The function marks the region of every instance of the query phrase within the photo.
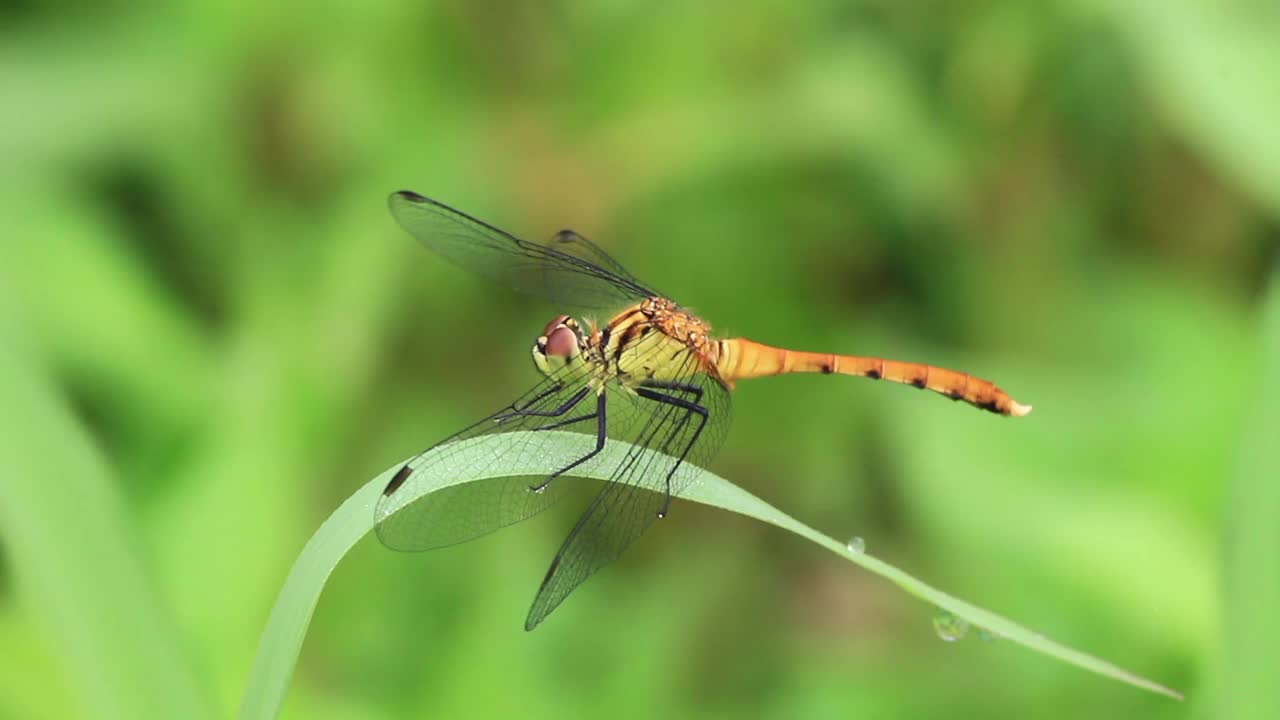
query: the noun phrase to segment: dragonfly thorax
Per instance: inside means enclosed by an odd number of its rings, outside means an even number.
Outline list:
[[[542,333],[537,339],[532,349],[532,354],[535,365],[540,372],[546,375],[551,375],[568,365],[576,363],[581,364],[585,342],[581,327],[576,320],[566,315],[559,315],[546,324]]]

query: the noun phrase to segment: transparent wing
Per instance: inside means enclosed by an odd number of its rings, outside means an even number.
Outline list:
[[[409,191],[392,193],[388,202],[392,215],[403,228],[425,246],[458,266],[522,292],[544,297],[560,305],[583,309],[600,310],[614,309],[655,295],[593,243],[571,231],[563,231],[555,236],[550,247],[522,240],[486,223],[436,201]]]
[[[568,254],[596,265],[637,288],[646,287],[639,280],[602,249],[584,236],[571,229],[563,229],[554,235],[549,243],[551,249]],[[646,290],[649,296],[662,295],[651,290]]]
[[[730,422],[730,399],[728,391],[715,379],[697,369],[697,363],[689,357],[675,380],[649,387],[639,387],[635,393],[611,387],[608,400],[609,422],[624,426],[619,431],[633,445],[613,473],[611,481],[604,484],[559,549],[537,593],[526,620],[526,630],[532,630],[575,589],[597,571],[620,556],[658,518],[665,515],[671,499],[678,496],[698,474],[693,470],[707,465],[721,446]]]
[[[602,396],[589,386],[590,369],[570,366],[545,379],[511,405],[433,446],[404,465],[390,481],[376,508],[377,535],[386,546],[400,550],[423,550],[463,542],[532,517],[564,497],[575,486],[562,477],[595,476],[607,471],[611,481],[603,484],[558,551],[540,587],[525,623],[528,630],[536,626],[588,577],[617,558],[656,520],[710,461],[723,442],[730,420],[729,394],[718,381],[701,370],[699,361],[688,350],[672,351],[658,333],[650,333],[632,353],[636,363],[663,367],[671,379],[627,389],[611,382]],[[437,489],[448,478],[484,478],[508,454],[520,455],[546,470],[546,474],[475,480]],[[460,449],[477,438],[520,431],[481,456]],[[567,443],[544,430],[561,430],[583,434],[583,443]],[[612,452],[601,452],[614,440],[626,441]]]
[[[582,455],[562,443],[542,442],[537,435],[524,434],[488,454],[467,462],[459,459],[472,456],[458,451],[465,443],[479,437],[525,430],[554,429],[598,435],[597,400],[586,384],[586,372],[579,368],[568,367],[549,377],[502,410],[436,444],[406,463],[389,483],[377,505],[375,517],[377,535],[384,545],[395,550],[426,550],[464,542],[534,516],[561,499],[569,488],[567,483],[549,483],[539,492],[530,489],[545,482],[547,475],[506,477],[464,483],[424,492],[448,478],[476,478],[485,476],[500,459],[509,453],[535,456],[554,468],[567,467]]]

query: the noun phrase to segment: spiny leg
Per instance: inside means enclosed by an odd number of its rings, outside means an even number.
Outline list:
[[[504,422],[513,418],[534,416],[541,417],[558,417],[563,415],[583,400],[590,391],[589,387],[585,386],[554,410],[548,411],[534,411],[512,408],[512,412],[493,418],[498,423]],[[558,389],[554,386],[549,391],[545,391],[525,405],[525,409]]]
[[[689,393],[694,395],[694,402],[700,403],[704,392],[703,388],[695,384],[672,381],[650,379],[641,383],[641,387],[656,389],[671,390]]]
[[[647,399],[663,404],[676,406],[687,411],[685,416],[677,427],[673,430],[673,434],[677,434],[690,416],[696,414],[700,416],[700,422],[693,435],[682,451],[677,462],[666,475],[665,482],[666,495],[663,506],[657,517],[665,517],[669,508],[671,497],[670,481],[673,475],[683,462],[689,451],[697,441],[707,423],[709,416],[707,409],[702,405],[677,397],[658,392],[642,387],[636,390],[638,395]]]
[[[491,421],[498,425],[518,417],[532,416],[555,417],[565,414],[587,396],[589,388],[585,387],[574,394],[570,399],[551,412],[535,412],[526,410],[564,388],[564,382],[556,382],[540,392],[523,404],[523,409],[517,407],[516,403],[510,404],[511,413],[496,415],[481,421],[467,431]],[[402,466],[384,488],[383,495],[388,496],[394,493],[414,472],[415,463],[421,459],[422,453],[402,465]]]
[[[644,381],[641,385],[646,388],[670,390],[692,394],[696,403],[700,403],[704,392],[703,388],[694,384],[663,380],[650,380]],[[661,450],[666,455],[674,440],[680,435],[692,414],[686,412],[664,442]]]
[[[582,457],[548,476],[543,482],[529,488],[535,492],[541,492],[556,478],[589,460],[600,452],[604,448],[607,438],[606,411],[606,395],[603,391],[597,395],[597,408],[594,414],[573,420],[578,421],[592,417],[597,418],[597,440],[595,448]]]
[[[695,414],[690,412],[685,412],[680,418],[676,425],[668,435],[662,445],[661,452],[664,454],[670,455],[669,451],[674,442],[682,433],[689,420]]]
[[[628,451],[621,465],[613,472],[613,477],[626,482],[636,472],[639,461],[646,455],[638,450],[642,447],[647,447],[665,420],[666,415],[660,410],[648,413],[643,425],[638,432],[638,442],[634,443],[634,447]]]
[[[599,417],[598,416],[598,410],[587,414],[559,421],[531,429],[534,431],[543,431],[556,429]]]
[[[548,388],[540,392],[532,398],[525,402],[523,408],[519,408],[515,405],[520,401],[518,400],[510,406],[513,411],[518,411],[522,409],[526,409],[534,405],[550,395],[560,391],[564,386],[563,382],[556,382]]]

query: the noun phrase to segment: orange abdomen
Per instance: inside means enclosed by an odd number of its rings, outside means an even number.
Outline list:
[[[741,338],[718,341],[716,364],[720,377],[727,382],[750,378],[791,373],[811,373],[838,374],[888,380],[934,391],[955,400],[963,401],[982,409],[1008,416],[1021,416],[1031,412],[1031,406],[1018,403],[991,382],[960,372],[924,364],[903,362],[870,357],[804,352],[772,347]]]

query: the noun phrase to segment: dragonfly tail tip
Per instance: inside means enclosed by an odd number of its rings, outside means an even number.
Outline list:
[[[1010,415],[1016,417],[1021,417],[1029,414],[1032,410],[1034,406],[1021,404],[1015,401],[1011,401]]]

